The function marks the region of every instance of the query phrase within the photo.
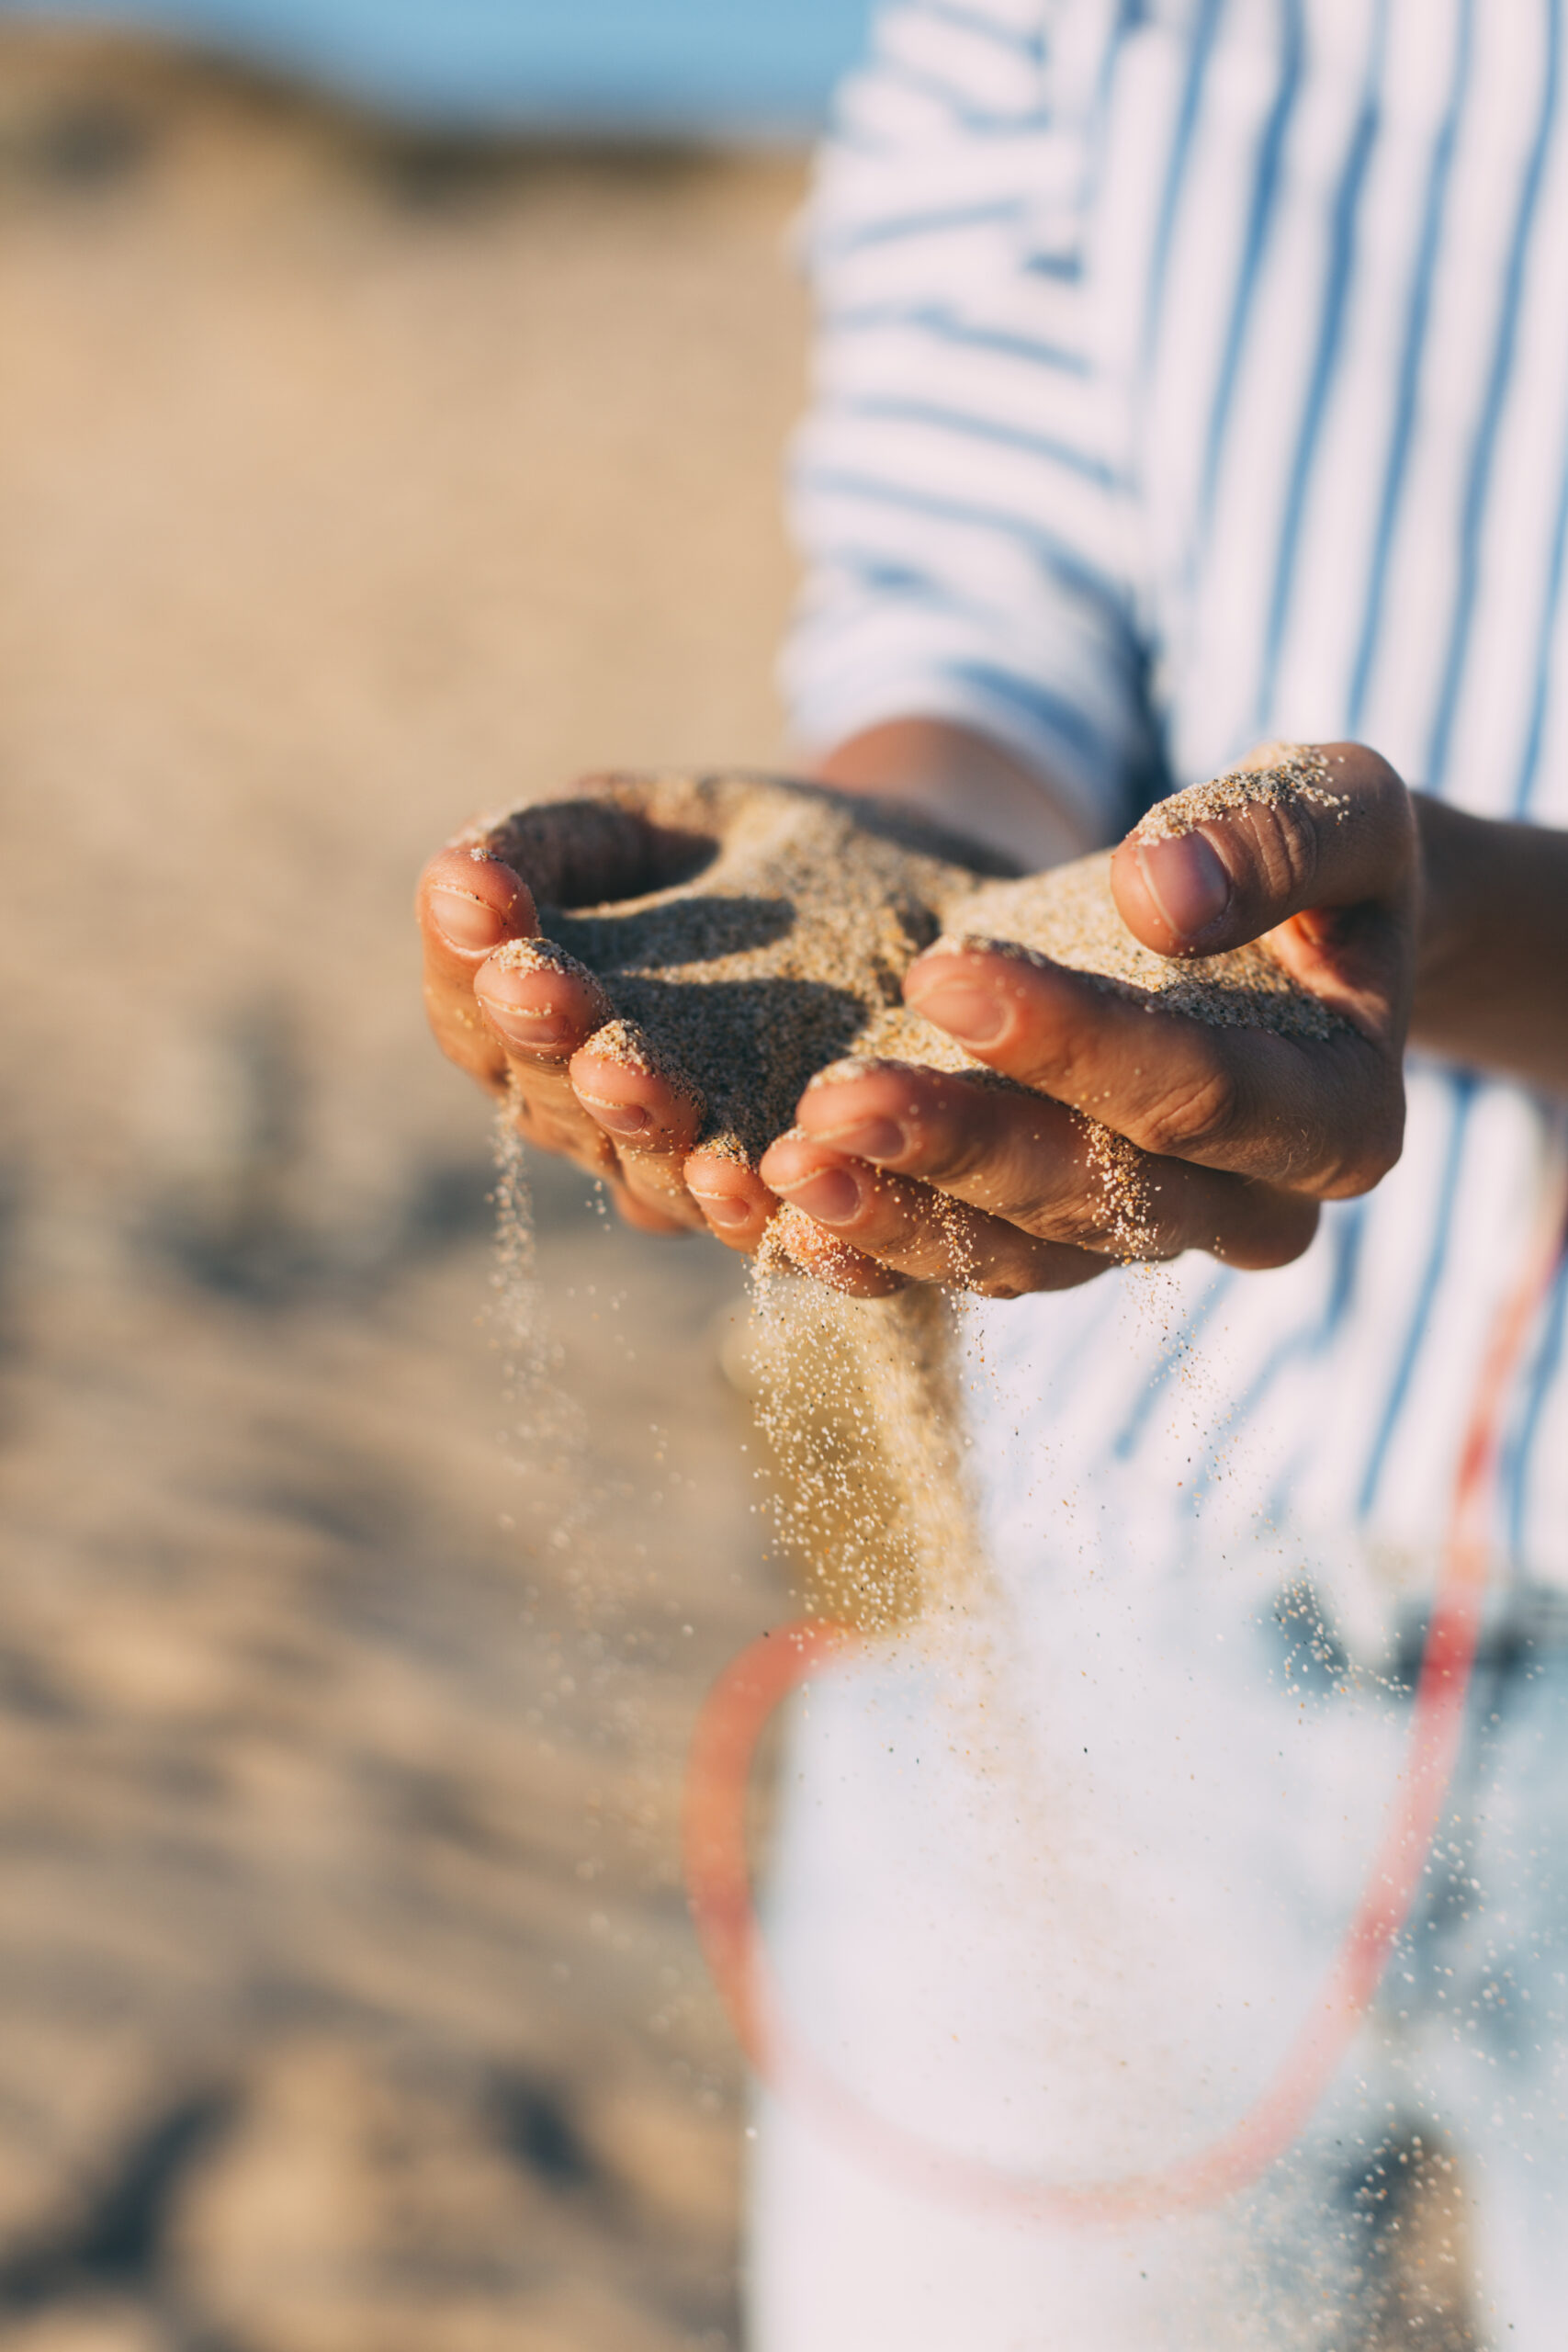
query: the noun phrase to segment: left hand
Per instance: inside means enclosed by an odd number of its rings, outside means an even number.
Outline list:
[[[1412,797],[1385,761],[1357,744],[1324,745],[1331,797],[1249,803],[1165,839],[1140,841],[1136,828],[1115,852],[1111,882],[1122,918],[1139,941],[1166,956],[1210,956],[1263,937],[1300,986],[1318,997],[1343,1024],[1319,1042],[1145,1008],[1057,964],[941,944],[909,968],[905,1000],[1024,1093],[923,1069],[881,1064],[813,1084],[799,1103],[797,1129],[771,1147],[759,1170],[766,1187],[890,1273],[998,1295],[1074,1286],[1127,1256],[1126,1229],[1106,1182],[1105,1127],[1134,1148],[1123,1159],[1140,1197],[1138,1255],[1165,1258],[1196,1247],[1241,1268],[1280,1266],[1309,1246],[1321,1202],[1367,1192],[1393,1166],[1404,1138],[1403,1056],[1415,975],[1420,866]],[[1161,809],[1179,821],[1180,798]]]

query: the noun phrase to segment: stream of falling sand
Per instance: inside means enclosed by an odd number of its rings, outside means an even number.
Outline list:
[[[519,1474],[534,1478],[541,1472],[559,1488],[562,1497],[545,1535],[547,1545],[558,1554],[570,1552],[592,1516],[591,1481],[585,1475],[589,1433],[584,1409],[560,1384],[563,1351],[552,1330],[538,1274],[536,1227],[523,1138],[509,1103],[498,1114],[494,1136],[496,1240],[491,1319],[502,1347],[502,1396],[513,1417],[502,1434],[503,1449]]]

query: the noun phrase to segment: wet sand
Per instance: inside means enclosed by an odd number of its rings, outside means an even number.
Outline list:
[[[780,245],[800,178],[793,159],[490,154],[402,136],[138,48],[71,41],[0,32],[0,742],[5,1238],[0,1408],[0,2334],[29,2352],[667,2352],[733,2343],[738,2068],[697,1964],[672,1873],[678,1760],[697,1693],[720,1659],[782,1608],[754,1515],[744,1414],[716,1367],[739,1278],[727,1256],[614,1231],[568,1174],[541,1183],[546,1282],[571,1394],[592,1397],[593,1567],[550,1543],[566,1501],[558,1476],[509,1467],[490,1295],[488,1113],[420,1036],[409,897],[421,856],[461,819],[602,765],[779,759],[769,663],[790,579],[774,509],[777,449],[799,394],[803,317]]]

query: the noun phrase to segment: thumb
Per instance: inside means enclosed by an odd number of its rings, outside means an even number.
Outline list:
[[[1397,775],[1379,755],[1357,744],[1267,745],[1234,770],[1158,803],[1120,845],[1111,861],[1111,888],[1122,919],[1143,944],[1166,956],[1210,956],[1245,944],[1307,910],[1402,907],[1408,896],[1416,854],[1415,822],[1408,794]]]

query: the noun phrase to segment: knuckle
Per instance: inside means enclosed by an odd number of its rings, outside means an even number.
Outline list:
[[[1309,894],[1320,863],[1317,827],[1309,814],[1292,802],[1250,804],[1247,820],[1261,883],[1269,899],[1274,902],[1299,901]]]
[[[1093,1095],[1098,1083],[1100,1041],[1091,1034],[1078,1034],[1071,1024],[1048,1023],[1036,1020],[1023,1022],[1018,1047],[1007,1066],[1006,1074],[1017,1083],[1056,1101],[1073,1102]]]
[[[1032,1211],[1020,1213],[1017,1221],[1039,1241],[1101,1255],[1113,1247],[1116,1210],[1101,1178],[1090,1169],[1081,1188],[1065,1196],[1059,1194],[1039,1204]]]
[[[941,1166],[923,1164],[921,1172],[931,1182],[961,1189],[976,1206],[1027,1229],[1032,1218],[1046,1213],[1059,1188],[1065,1127],[1074,1117],[1056,1105],[1011,1092],[1005,1094],[976,1087],[943,1130],[940,1148]]]
[[[1366,799],[1385,802],[1402,817],[1408,811],[1409,796],[1404,779],[1393,764],[1374,748],[1359,743],[1345,745],[1344,752],[1352,763],[1357,786]]]
[[[1233,1134],[1240,1113],[1240,1088],[1234,1073],[1217,1062],[1177,1086],[1156,1102],[1139,1124],[1138,1141],[1158,1155],[1181,1159],[1198,1157]]]
[[[997,1139],[984,1122],[962,1118],[930,1127],[919,1138],[917,1149],[908,1165],[908,1172],[931,1185],[966,1189],[995,1176],[998,1158]]]
[[[1096,1250],[1103,1246],[1109,1214],[1103,1180],[1092,1163],[1086,1169],[1081,1162],[1081,1143],[1063,1150],[1059,1139],[1033,1132],[1010,1136],[1006,1148],[992,1164],[985,1205],[989,1215],[1030,1237],[1035,1243],[1062,1244]]]
[[[886,1181],[868,1189],[861,1214],[842,1231],[852,1231],[862,1247],[873,1251],[923,1256],[929,1253],[932,1220],[942,1213],[932,1210],[928,1201],[911,1199],[901,1188],[896,1189]]]
[[[948,1186],[985,1171],[996,1150],[993,1105],[979,1087],[963,1080],[929,1086],[923,1073],[914,1073],[914,1083],[902,1084],[883,1105],[888,1115],[902,1121],[908,1137],[908,1150],[899,1158],[898,1170],[906,1180]]]
[[[1053,1238],[1065,1214],[1061,1187],[1040,1181],[1039,1170],[1009,1167],[986,1188],[984,1197],[976,1201],[986,1216],[1034,1238]]]
[[[1390,1173],[1401,1156],[1400,1143],[1386,1136],[1367,1139],[1356,1152],[1341,1160],[1330,1183],[1323,1189],[1323,1197],[1330,1199],[1359,1197],[1372,1191]]]

